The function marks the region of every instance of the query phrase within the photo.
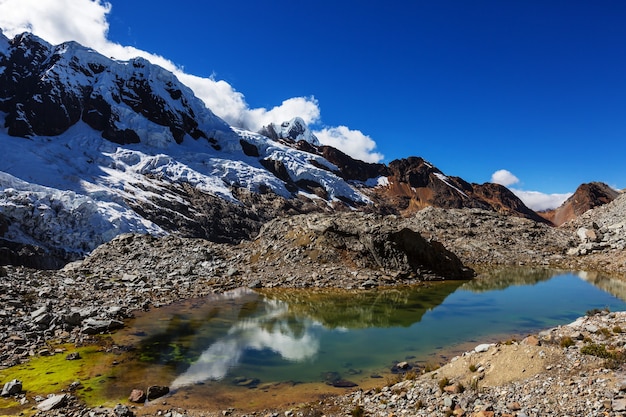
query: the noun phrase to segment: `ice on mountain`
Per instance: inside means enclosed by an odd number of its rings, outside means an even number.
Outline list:
[[[78,92],[90,88],[92,98],[101,97],[109,104],[117,119],[115,127],[121,130],[130,129],[138,135],[141,142],[122,146],[102,138],[101,134],[81,120],[57,136],[32,136],[27,139],[9,136],[3,122],[0,126],[0,211],[13,224],[3,238],[48,247],[60,247],[72,252],[84,253],[122,233],[131,232],[157,234],[165,233],[160,227],[142,217],[130,207],[130,202],[147,202],[155,198],[180,201],[181,197],[167,188],[181,184],[187,184],[203,192],[238,204],[230,188],[241,187],[257,192],[267,189],[288,199],[294,196],[284,181],[276,177],[264,167],[261,160],[281,161],[292,181],[309,180],[321,185],[326,191],[331,201],[339,199],[365,203],[370,200],[332,172],[339,169],[322,157],[298,150],[255,133],[233,128],[216,116],[184,85],[171,73],[142,59],[134,59],[126,62],[114,61],[72,41],[54,47],[27,33],[31,42],[38,42],[48,56],[56,55],[56,62],[43,77],[53,84],[51,95],[62,93],[55,83],[62,82],[63,90]],[[153,121],[113,96],[119,89],[120,79],[128,84],[146,82],[165,110],[178,114],[191,115],[207,138],[194,139],[187,133],[178,144],[170,129]],[[318,141],[301,118],[274,126],[285,136],[319,145]],[[245,156],[241,147],[240,140],[247,141],[258,149],[259,157]],[[7,38],[0,34],[0,62],[11,47]],[[121,92],[130,99],[136,96],[134,91],[123,87]],[[17,117],[29,122],[18,103]],[[48,97],[36,96],[32,99],[45,101]],[[7,115],[0,112],[0,123]]]

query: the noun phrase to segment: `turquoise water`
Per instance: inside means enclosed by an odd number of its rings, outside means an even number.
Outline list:
[[[223,384],[279,382],[283,381],[320,382],[329,371],[348,379],[369,378],[372,374],[388,372],[395,362],[405,360],[427,362],[441,352],[480,343],[524,336],[551,327],[569,323],[593,309],[626,310],[626,287],[622,282],[590,275],[531,270],[505,270],[474,281],[436,283],[425,286],[354,292],[339,291],[287,290],[256,292],[246,289],[155,310],[137,318],[121,336],[136,347],[135,361],[126,365],[124,371],[149,374],[158,369],[173,389],[216,381]]]

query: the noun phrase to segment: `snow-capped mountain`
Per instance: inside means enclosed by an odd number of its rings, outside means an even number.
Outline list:
[[[205,207],[226,204],[246,217],[258,220],[261,210],[243,213],[251,205],[249,193],[260,203],[264,194],[271,194],[280,199],[301,201],[292,205],[294,210],[307,210],[304,201],[312,207],[336,204],[358,205],[368,203],[368,198],[332,172],[336,167],[321,156],[298,150],[259,134],[233,129],[215,115],[171,73],[142,59],[123,62],[113,60],[73,42],[54,46],[26,32],[10,41],[0,33],[0,213],[6,225],[2,238],[49,248],[61,248],[70,253],[83,254],[123,232],[135,232],[161,234],[184,228],[188,234],[224,240],[233,240],[248,236],[254,226],[233,222],[232,227],[245,229],[225,232],[228,214],[206,213]]]
[[[447,176],[423,159],[414,157],[391,162],[389,166],[358,161],[336,149],[321,145],[301,118],[267,126],[258,133],[232,128],[215,114],[171,73],[141,58],[124,61],[113,60],[74,42],[52,45],[28,32],[9,40],[0,31],[0,250],[0,262],[25,263],[18,253],[27,247],[34,253],[46,252],[46,266],[58,266],[70,259],[80,257],[121,233],[132,232],[160,235],[174,232],[221,242],[234,242],[254,236],[264,222],[279,215],[324,211],[365,209],[382,213],[406,214],[430,204],[445,207],[478,207],[532,218],[536,215],[504,187],[493,184],[469,184],[459,178]]]
[[[321,144],[318,139],[308,127],[302,118],[296,117],[288,121],[282,122],[281,124],[271,123],[270,125],[263,127],[259,133],[272,139],[277,140],[288,140],[293,142],[297,142],[303,140],[315,146],[320,146]]]

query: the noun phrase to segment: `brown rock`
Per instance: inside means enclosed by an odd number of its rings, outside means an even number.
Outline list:
[[[521,409],[521,405],[517,402],[514,402],[507,405],[507,408],[512,411],[518,411]]]
[[[137,389],[133,389],[128,399],[130,402],[139,403],[143,403],[145,402],[147,397],[145,392],[143,390]]]
[[[450,393],[456,394],[461,393],[461,389],[459,385],[457,384],[453,384],[455,385],[449,385],[445,387],[444,386],[444,391]]]
[[[473,416],[471,417],[494,417],[495,413],[494,411],[480,411],[471,415]]]
[[[521,343],[522,345],[535,346],[539,346],[540,344],[540,342],[536,336],[532,335],[531,335],[522,340]]]

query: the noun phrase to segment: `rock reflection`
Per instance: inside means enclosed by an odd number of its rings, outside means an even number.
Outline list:
[[[498,269],[479,275],[474,280],[466,282],[460,289],[475,292],[484,292],[496,290],[503,290],[512,286],[521,286],[532,285],[550,280],[553,276],[563,274],[563,271],[539,268],[534,268],[522,267],[518,268],[506,267],[507,268]]]
[[[408,327],[420,321],[423,315],[428,311],[438,306],[465,281],[447,281],[414,286],[387,288],[380,288],[372,290],[343,290],[321,289],[314,290],[288,289],[266,291],[262,292],[268,299],[277,300],[287,303],[292,313],[309,317],[322,324],[327,329],[352,329],[402,327]]]
[[[607,292],[624,301],[626,301],[626,282],[620,279],[612,278],[603,275],[597,272],[593,272],[579,271],[577,274],[580,278]]]

